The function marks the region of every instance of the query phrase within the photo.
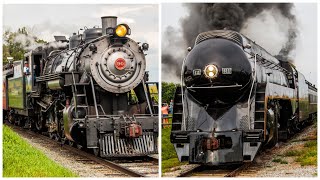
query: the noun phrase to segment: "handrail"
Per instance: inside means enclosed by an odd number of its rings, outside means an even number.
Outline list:
[[[92,92],[93,96],[94,104],[95,109],[97,118],[99,118],[98,105],[97,107],[96,97],[95,90],[93,82],[92,76],[90,76],[90,81],[92,89]]]
[[[255,83],[256,77],[256,66],[257,54],[255,54],[254,57],[254,75],[252,84],[249,95],[248,100],[248,120],[250,123],[250,127],[251,127],[250,112],[250,101],[253,88]]]
[[[241,87],[243,86],[241,85],[236,84],[236,85],[221,86],[206,87],[187,87],[187,89],[213,89],[226,88]]]
[[[153,111],[152,110],[150,101],[149,96],[147,93],[145,81],[143,78],[142,83],[143,87],[147,102],[149,111],[152,116],[153,116]]]
[[[182,64],[181,75],[181,88],[180,86],[181,90],[181,93],[182,97],[181,95],[182,101],[181,100],[182,104],[184,101],[184,97],[183,82],[183,76],[184,66],[186,59],[185,57]],[[182,119],[183,125],[182,127],[185,132],[186,129],[186,125],[184,116],[185,116],[184,108],[182,107],[183,114],[182,115]]]

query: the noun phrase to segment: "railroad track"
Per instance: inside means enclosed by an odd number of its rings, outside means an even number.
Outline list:
[[[34,132],[30,130],[15,126],[11,124],[6,124],[13,130],[22,136],[28,139],[32,139],[37,141],[41,146],[45,146],[56,152],[63,152],[70,156],[74,159],[75,163],[80,163],[85,165],[85,168],[89,169],[89,171],[97,172],[100,176],[109,177],[158,177],[158,162],[157,158],[147,157],[130,158],[113,160],[108,160],[95,156],[92,154],[68,145],[63,145],[59,142],[52,139],[44,135]]]
[[[251,165],[251,163],[245,163],[241,165],[222,166],[216,167],[218,166],[209,166],[199,165],[192,168],[180,174],[178,177],[236,177]]]

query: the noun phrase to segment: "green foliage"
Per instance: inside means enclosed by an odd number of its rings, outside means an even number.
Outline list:
[[[278,158],[274,158],[272,161],[272,162],[276,162],[282,164],[288,164],[288,162],[287,161],[277,157]]]
[[[162,82],[162,102],[165,103],[163,102],[169,103],[174,97],[175,90],[176,88],[176,84],[172,83]]]
[[[17,36],[22,35],[25,37],[28,37],[29,40],[26,45],[27,46],[31,44],[31,40],[37,43],[46,43],[46,41],[30,35],[27,31],[26,27],[21,27],[23,28],[19,28],[16,32],[12,32],[9,30],[5,30],[4,34],[3,35],[3,64],[6,64],[7,62],[7,57],[13,57],[14,61],[23,59],[24,55],[26,52],[26,47],[24,47],[22,43],[16,40]]]
[[[296,156],[295,162],[300,162],[300,163],[302,166],[307,165],[317,165],[317,140],[313,140],[306,142],[301,150],[294,150],[296,149],[286,151],[284,154],[284,156]]]
[[[297,156],[301,154],[301,152],[297,150],[290,150],[284,153],[286,154],[283,155],[288,156]]]
[[[167,159],[169,160],[162,161],[162,173],[169,172],[170,170],[170,168],[181,165],[182,164],[187,164],[185,163],[178,162],[180,161],[176,158],[171,158],[173,159]]]
[[[283,160],[280,158],[275,158],[271,161],[274,162],[281,162]]]
[[[7,126],[3,126],[3,177],[77,177],[77,175],[60,165],[51,160],[47,156],[37,149],[33,147],[20,137]]]
[[[298,163],[299,161],[302,166],[309,165],[317,165],[317,140],[311,140],[313,141],[306,142],[304,145],[304,149],[300,151],[302,152],[296,160]]]
[[[158,93],[157,86],[155,85],[150,85],[148,86],[151,98],[152,101],[153,99],[156,104],[158,103]],[[129,100],[133,103],[137,103],[138,101],[138,99],[133,89],[132,91],[131,89],[130,93],[131,99]]]
[[[149,88],[151,98],[155,101],[154,102],[158,104],[159,100],[158,96],[159,94],[158,90],[156,85],[150,85],[148,86]]]
[[[317,145],[317,141],[315,140],[311,141],[309,141],[304,144],[304,147],[310,147],[310,148],[318,146]]]
[[[283,164],[287,164],[289,163],[285,160],[283,160],[279,163]]]

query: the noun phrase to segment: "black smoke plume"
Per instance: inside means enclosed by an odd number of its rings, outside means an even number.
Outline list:
[[[292,3],[209,3],[207,4],[185,4],[190,14],[185,18],[180,21],[181,25],[183,41],[180,40],[180,44],[175,44],[176,41],[170,44],[171,48],[180,48],[186,51],[186,47],[193,46],[196,37],[199,33],[212,30],[228,29],[240,32],[248,19],[256,17],[260,13],[265,10],[270,10],[274,9],[279,11],[283,17],[290,21],[290,26],[289,31],[287,34],[287,42],[283,46],[279,54],[285,60],[291,51],[295,49],[296,39],[297,35],[296,20],[295,16],[290,12],[294,6]],[[181,64],[184,57],[175,58],[172,54],[165,51],[167,47],[163,47],[162,64],[164,68],[176,69],[178,72],[181,68]],[[172,30],[165,32],[165,38],[173,36],[170,33]],[[179,73],[172,73],[172,75],[180,75],[180,71]]]

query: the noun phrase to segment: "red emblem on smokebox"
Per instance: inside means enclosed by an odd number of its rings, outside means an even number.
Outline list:
[[[118,58],[117,60],[116,58],[115,65],[116,69],[121,70],[123,70],[126,66],[126,61],[122,58]]]

